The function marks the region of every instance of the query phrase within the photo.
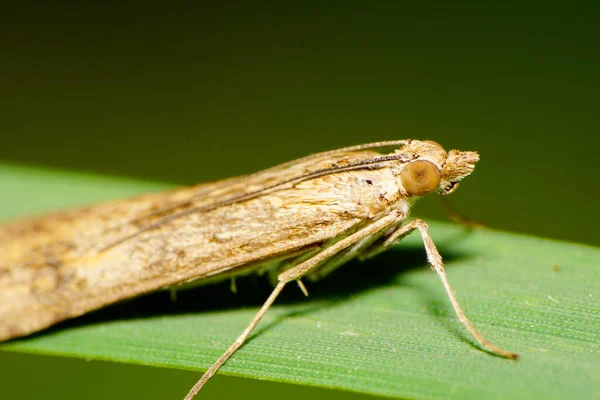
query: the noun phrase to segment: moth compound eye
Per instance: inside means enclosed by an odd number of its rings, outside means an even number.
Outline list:
[[[442,149],[444,148],[438,143],[432,140],[423,140],[422,142],[437,146],[438,147]]]
[[[413,196],[421,196],[429,194],[436,190],[440,183],[441,175],[439,170],[435,165],[428,161],[419,160],[410,163],[403,168],[401,174],[401,181],[405,189]]]

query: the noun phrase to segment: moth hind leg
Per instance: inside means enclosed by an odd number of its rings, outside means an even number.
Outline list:
[[[327,247],[319,251],[308,259],[296,265],[282,273],[278,277],[278,282],[273,291],[247,327],[225,352],[219,358],[202,376],[185,398],[185,400],[191,400],[203,386],[219,369],[229,358],[246,340],[276,299],[287,283],[294,281],[298,281],[311,270],[342,251],[358,243],[367,237],[379,232],[386,231],[399,223],[403,220],[404,216],[401,212],[396,210],[382,218],[368,225]]]

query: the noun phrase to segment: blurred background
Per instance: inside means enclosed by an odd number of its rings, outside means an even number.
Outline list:
[[[600,58],[597,4],[508,2],[479,4],[416,2],[299,2],[295,4],[257,1],[244,3],[197,2],[191,5],[34,4],[3,10],[0,25],[0,163],[92,172],[180,184],[189,184],[248,173],[315,152],[372,141],[411,138],[435,140],[448,148],[479,151],[482,157],[474,173],[450,199],[455,208],[493,228],[596,245],[600,244],[598,202],[598,155],[600,139]],[[85,394],[96,386],[148,380],[147,398],[178,396],[196,374],[168,371],[148,379],[150,368],[62,360],[61,374],[44,382],[44,396],[68,398],[72,375],[84,368],[99,381],[85,383]],[[47,374],[52,358],[0,354],[2,380],[15,394],[30,389],[31,374]],[[438,199],[431,198],[417,205],[416,215],[432,219],[447,219]],[[260,383],[258,393],[289,393],[288,385]],[[220,378],[221,388],[249,384],[240,378]],[[153,388],[174,382],[170,395]],[[313,398],[329,391],[313,388]]]

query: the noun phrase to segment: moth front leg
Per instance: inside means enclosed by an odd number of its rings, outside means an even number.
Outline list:
[[[489,341],[481,334],[476,330],[467,318],[460,306],[447,279],[443,263],[442,258],[428,232],[428,227],[426,223],[420,219],[416,219],[405,225],[399,227],[390,234],[381,242],[375,243],[371,249],[367,249],[359,258],[364,259],[372,257],[379,253],[388,249],[396,244],[406,236],[415,230],[420,232],[425,248],[428,260],[432,268],[437,274],[441,280],[445,290],[460,321],[467,329],[481,344],[492,352],[500,356],[515,359],[519,358],[518,354],[503,349],[495,345]]]

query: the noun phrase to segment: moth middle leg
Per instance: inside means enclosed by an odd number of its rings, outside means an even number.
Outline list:
[[[268,310],[288,282],[299,281],[304,275],[330,258],[342,251],[379,232],[385,232],[394,226],[398,225],[404,218],[404,214],[398,210],[393,210],[391,213],[377,220],[357,231],[318,252],[314,256],[303,262],[287,270],[279,275],[277,284],[273,291],[248,326],[234,342],[208,370],[203,375],[186,396],[184,400],[191,400],[198,392],[202,387],[246,340]]]

